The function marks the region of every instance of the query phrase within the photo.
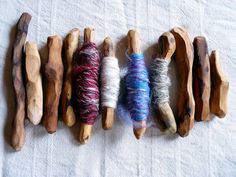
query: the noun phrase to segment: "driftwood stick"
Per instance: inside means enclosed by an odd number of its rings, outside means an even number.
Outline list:
[[[176,49],[176,44],[175,39],[172,33],[168,32],[162,34],[159,39],[158,42],[158,51],[157,58],[160,58],[164,60],[168,60],[171,59],[172,56]],[[172,110],[168,102],[164,102],[166,103],[160,103],[158,104],[156,109],[157,111],[157,115],[160,116],[161,121],[163,121],[164,125],[164,132],[167,133],[175,133],[177,129],[175,118]]]
[[[50,36],[49,38],[48,36],[47,44],[49,53],[49,57],[47,62],[45,66],[45,77],[47,81],[46,94],[44,106],[44,123],[46,130],[47,128],[48,133],[53,133],[55,132],[57,128],[58,118],[58,109],[59,101],[61,93],[63,78],[63,66],[61,54],[62,48],[62,40],[60,36]]]
[[[27,105],[27,116],[31,122],[35,125],[39,124],[41,120],[43,112],[43,99],[42,80],[40,71],[41,67],[41,62],[40,57],[36,43],[33,43],[27,42],[25,46],[26,54],[26,81],[27,79],[26,85]]]
[[[70,127],[74,125],[76,121],[75,113],[74,113],[72,105],[72,64],[73,56],[75,52],[78,47],[79,41],[79,35],[80,33],[79,29],[75,28],[76,29],[71,30],[67,36],[64,42],[65,58],[66,62],[65,77],[63,89],[62,94],[62,119],[67,126]]]
[[[12,138],[12,147],[17,151],[21,149],[25,141],[25,131],[24,127],[25,113],[25,87],[23,82],[22,69],[22,59],[23,61],[22,53],[26,38],[28,31],[28,26],[31,20],[31,15],[27,13],[23,13],[20,18],[17,25],[17,29],[16,36],[13,48],[13,68],[12,72],[14,89],[15,93],[16,101],[16,112],[15,117],[13,121]]]
[[[192,73],[193,57],[194,59],[193,52],[193,46],[189,36],[186,30],[182,28],[176,27],[171,31],[175,38],[176,42],[176,46],[175,57],[179,74],[179,92],[178,109],[177,128],[179,135],[183,137],[188,135],[190,130],[193,126],[194,121],[195,105],[195,104],[192,91]]]
[[[102,110],[102,126],[104,130],[107,130],[112,128],[114,120],[115,112],[114,113],[114,108],[110,107],[103,107]],[[106,57],[114,57],[115,55],[115,54],[112,41],[110,37],[106,37],[103,42],[103,56]]]
[[[210,56],[211,77],[211,91],[210,104],[210,108],[211,112],[220,118],[224,118],[227,113],[228,109],[228,97],[229,83],[226,77],[224,76],[223,71],[221,67],[220,62],[219,52],[217,51],[212,51],[211,55]]]
[[[129,55],[135,53],[141,53],[140,44],[140,37],[138,31],[134,30],[129,30],[127,35],[128,43],[128,53]],[[139,139],[143,136],[146,130],[146,120],[142,120],[144,121],[133,121],[133,131],[136,138]]]
[[[93,125],[88,124],[84,123],[80,123],[79,134],[79,141],[81,144],[85,144],[90,140],[91,136],[92,129]],[[87,27],[84,30],[84,43],[93,42],[94,42],[94,29]]]
[[[194,49],[194,53],[193,74],[193,91],[195,102],[195,120],[198,121],[205,121],[209,119],[210,107],[209,103],[211,88],[210,70],[210,66],[207,43],[205,37],[199,36],[195,38],[193,43]]]

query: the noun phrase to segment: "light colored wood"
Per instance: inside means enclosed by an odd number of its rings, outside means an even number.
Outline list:
[[[220,58],[219,53],[218,51],[212,51],[211,55],[210,56],[211,77],[211,91],[210,104],[210,108],[211,112],[220,118],[224,118],[227,113],[228,109],[228,97],[229,83],[223,72],[220,62]]]
[[[112,128],[114,120],[115,113],[114,112],[114,108],[108,107],[102,107],[102,126],[104,130],[107,130]],[[103,56],[106,57],[114,57],[115,55],[114,49],[112,41],[110,37],[106,37],[103,42]]]
[[[79,142],[82,144],[86,144],[89,140],[90,139],[93,125],[86,124],[84,123],[80,123],[79,134]],[[84,43],[93,42],[94,42],[94,29],[87,27],[84,30]]]
[[[209,103],[211,90],[210,67],[210,66],[207,43],[206,39],[202,36],[197,36],[199,37],[195,37],[193,44],[194,48],[194,53],[193,74],[193,91],[195,102],[195,120],[198,121],[205,121],[209,120],[210,116],[210,107]]]
[[[156,109],[157,113],[157,116],[160,116],[161,122],[162,120],[164,124],[163,131],[166,133],[175,133],[177,129],[177,127],[174,115],[169,103],[162,103],[158,104]],[[176,49],[176,46],[175,39],[172,33],[168,32],[162,34],[159,39],[158,42],[158,51],[157,58],[160,58],[164,60],[167,59],[171,59],[172,56]]]
[[[34,43],[27,42],[25,46],[26,56],[26,60],[25,64],[26,70],[26,80],[27,110],[27,116],[31,122],[35,125],[39,124],[42,118],[43,112],[43,93],[41,71],[40,73],[41,65],[41,61],[36,42]]]
[[[53,133],[55,132],[57,128],[58,118],[58,111],[59,101],[61,93],[62,88],[63,76],[64,68],[63,66],[61,54],[62,50],[62,39],[61,37],[56,35],[57,36],[52,36],[48,37],[47,44],[49,53],[49,57],[45,67],[45,77],[47,82],[46,85],[46,90],[44,106],[44,123],[46,130],[47,128],[48,133]]]
[[[76,29],[71,30],[67,36],[66,36],[63,47],[64,47],[65,53],[66,67],[63,68],[67,68],[65,70],[65,78],[63,87],[61,103],[62,109],[62,119],[67,126],[70,127],[74,125],[76,121],[76,117],[72,106],[72,88],[73,90],[72,81],[72,65],[73,57],[75,52],[78,48],[80,32],[78,28],[74,28]]]
[[[139,53],[141,53],[140,44],[140,39],[139,32],[136,30],[129,30],[127,35],[128,43],[128,54]],[[136,138],[139,139],[143,136],[146,130],[146,120],[143,120],[143,121],[136,122],[138,121],[133,121],[133,131]]]
[[[23,13],[20,18],[17,24],[16,35],[13,47],[13,53],[12,57],[13,63],[12,73],[14,90],[15,91],[16,105],[16,111],[15,116],[12,123],[12,147],[17,151],[21,150],[25,142],[25,130],[24,126],[25,114],[25,88],[23,80],[22,71],[22,62],[23,58],[22,53],[26,38],[28,31],[28,27],[31,20],[31,15],[27,13]]]
[[[179,79],[179,92],[178,107],[177,128],[179,135],[183,137],[188,135],[192,127],[193,127],[195,110],[195,102],[193,97],[192,86],[192,78],[193,54],[193,46],[188,33],[184,28],[176,27],[171,30],[171,32],[174,36],[176,41],[176,45],[175,58],[177,66]]]

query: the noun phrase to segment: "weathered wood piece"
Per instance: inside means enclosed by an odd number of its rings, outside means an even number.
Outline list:
[[[165,32],[167,33],[162,34],[159,39],[158,42],[158,47],[157,58],[159,58],[165,60],[171,60],[171,58],[176,49],[176,44],[175,39],[172,33],[169,32]],[[166,133],[175,133],[177,129],[177,127],[174,115],[172,110],[168,102],[164,102],[166,103],[159,103],[156,108],[157,114],[163,122],[164,124],[164,130],[162,130]]]
[[[70,127],[74,125],[76,121],[76,117],[72,106],[72,91],[73,87],[72,82],[72,63],[74,54],[78,47],[79,41],[80,32],[79,29],[75,28],[76,29],[71,30],[67,36],[64,42],[65,58],[66,62],[65,71],[65,77],[62,94],[62,100],[61,104],[62,108],[62,119],[67,126]]]
[[[195,102],[193,97],[192,88],[192,75],[193,57],[194,59],[193,52],[193,46],[191,41],[189,35],[185,29],[178,27],[176,27],[171,30],[171,32],[174,36],[176,41],[176,45],[175,58],[177,66],[179,79],[179,92],[178,107],[177,128],[179,135],[183,137],[188,135],[192,127],[193,127],[195,110]]]
[[[210,64],[209,59],[207,42],[205,38],[206,37],[199,36],[195,38],[193,43],[194,49],[194,53],[193,74],[193,91],[195,102],[195,120],[198,121],[205,121],[209,119],[210,107],[209,101],[210,99],[211,88],[210,69]]]
[[[219,52],[217,51],[212,51],[211,55],[210,56],[211,77],[211,88],[210,107],[210,112],[214,114],[220,118],[224,118],[227,113],[228,109],[228,97],[229,83],[226,77],[224,76],[222,68],[220,64],[220,59]]]
[[[22,71],[22,63],[23,57],[22,55],[23,49],[28,31],[28,26],[31,20],[31,15],[27,13],[23,13],[20,18],[17,25],[17,29],[16,36],[13,48],[13,68],[12,72],[14,91],[15,91],[16,103],[16,113],[13,121],[12,134],[12,146],[15,150],[19,151],[22,147],[25,141],[25,131],[24,127],[25,113],[25,88],[23,80]]]
[[[61,37],[56,35],[57,36],[52,36],[48,37],[47,44],[49,53],[49,57],[47,62],[45,66],[45,77],[47,82],[46,85],[46,94],[44,105],[44,123],[46,130],[47,128],[48,133],[53,133],[55,132],[57,128],[58,118],[58,111],[59,101],[61,93],[62,88],[63,76],[63,69],[64,71],[61,54],[62,50],[62,39]]]
[[[34,43],[27,42],[25,46],[26,56],[25,69],[26,67],[26,85],[27,105],[27,116],[31,122],[35,125],[39,124],[41,120],[43,113],[43,96],[42,79],[40,70],[41,68],[41,61],[36,42]]]

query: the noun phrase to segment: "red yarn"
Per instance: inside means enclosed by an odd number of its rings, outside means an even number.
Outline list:
[[[99,53],[97,49],[95,44],[90,42],[83,45],[83,46],[80,50],[78,55],[75,59],[74,62],[73,71],[73,75],[75,95],[75,112],[77,117],[80,118],[82,123],[91,124],[93,124],[98,114],[99,110],[99,84],[98,80],[99,80],[100,58]]]

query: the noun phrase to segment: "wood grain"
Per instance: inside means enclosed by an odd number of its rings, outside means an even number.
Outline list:
[[[76,29],[71,30],[67,36],[66,36],[63,47],[64,47],[65,53],[65,60],[66,66],[64,66],[65,70],[65,78],[63,86],[62,97],[61,101],[62,111],[62,119],[67,126],[70,127],[74,125],[76,121],[76,117],[72,106],[72,87],[73,89],[72,82],[72,63],[74,54],[78,47],[79,41],[79,37],[80,33],[79,29],[75,28]]]
[[[53,133],[55,132],[57,128],[58,118],[58,111],[59,101],[61,93],[62,88],[63,76],[63,69],[64,71],[61,54],[62,50],[62,38],[59,36],[50,36],[49,38],[48,36],[47,44],[49,53],[49,57],[47,62],[45,66],[45,78],[47,83],[46,88],[46,94],[44,105],[44,123],[46,130],[47,128],[48,133]]]
[[[226,116],[228,109],[228,97],[229,83],[223,72],[220,62],[220,59],[219,52],[215,50],[214,52],[213,50],[210,56],[211,77],[211,88],[210,107],[211,113],[212,113],[219,117],[220,118],[222,118]]]
[[[40,57],[36,43],[28,42],[27,42],[25,46],[26,54],[26,66],[25,64],[26,72],[26,81],[27,79],[26,85],[27,105],[27,116],[31,122],[35,125],[39,124],[41,120],[43,113],[43,96],[42,79],[40,70],[41,68],[41,61]]]
[[[23,58],[22,53],[28,31],[28,26],[31,20],[31,15],[27,13],[23,13],[20,18],[17,24],[17,29],[16,36],[13,48],[13,68],[12,72],[14,91],[15,91],[16,103],[16,112],[15,117],[13,121],[12,128],[12,146],[15,150],[19,151],[22,147],[25,141],[25,131],[24,127],[25,113],[25,88],[23,80],[22,71],[22,66]]]
[[[193,52],[193,46],[188,33],[185,29],[178,27],[174,27],[171,31],[174,36],[176,41],[176,45],[175,58],[177,66],[179,79],[179,92],[178,107],[177,128],[179,135],[183,137],[188,135],[191,128],[193,127],[195,110],[195,104],[192,91],[192,75],[193,57],[194,59]]]
[[[210,107],[209,103],[210,97],[211,88],[210,69],[210,64],[209,59],[207,42],[205,38],[206,37],[199,36],[195,38],[193,43],[194,49],[194,53],[193,74],[193,91],[195,102],[195,120],[198,121],[204,121],[209,120]]]

